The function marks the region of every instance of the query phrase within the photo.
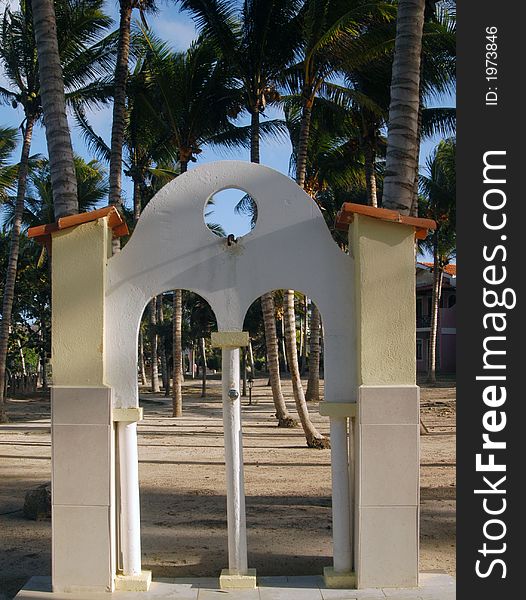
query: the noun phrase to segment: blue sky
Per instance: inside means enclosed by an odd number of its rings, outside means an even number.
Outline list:
[[[192,20],[167,0],[161,0],[159,14],[147,17],[148,23],[156,34],[171,44],[175,50],[185,50],[196,36],[196,31]],[[261,163],[288,174],[291,146],[288,139],[261,142]],[[242,236],[241,228],[246,230],[245,218],[232,215],[233,197],[230,197],[230,202],[226,202],[216,209],[215,222],[228,222],[229,232]],[[196,163],[191,163],[189,167],[217,160],[232,159],[249,160],[249,151],[240,149],[235,152],[206,147]],[[96,132],[109,142],[111,135],[111,107],[101,110],[93,111],[88,115],[90,121]],[[24,118],[21,109],[14,109],[10,106],[0,105],[0,126],[18,126]],[[79,132],[72,122],[72,141],[75,152],[88,159],[92,157]],[[43,126],[36,128],[33,139],[32,154],[40,153],[46,155],[47,151]],[[427,158],[439,139],[426,140],[422,145],[420,163],[423,170]],[[111,0],[106,3],[106,12],[115,20],[115,28],[118,24],[118,2]],[[132,188],[130,180],[123,176],[123,187],[126,204],[131,204]],[[0,0],[0,9],[3,13],[6,3],[16,9],[18,0]],[[454,98],[445,98],[437,101],[436,105],[449,106],[454,105]],[[267,118],[280,118],[280,111],[273,109],[267,111]],[[4,74],[0,72],[0,86],[5,84]]]

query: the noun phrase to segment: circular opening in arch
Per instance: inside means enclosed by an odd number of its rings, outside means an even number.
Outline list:
[[[257,205],[253,197],[243,190],[235,188],[228,188],[215,193],[209,198],[205,205],[204,212],[204,220],[206,225],[213,233],[219,237],[226,237],[233,235],[236,239],[250,233],[256,224],[257,218]]]

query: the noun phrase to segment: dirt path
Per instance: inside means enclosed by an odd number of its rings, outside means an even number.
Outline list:
[[[141,393],[146,419],[139,425],[139,446],[142,524],[143,566],[153,571],[154,577],[181,576],[203,576],[217,573],[227,564],[226,503],[224,488],[223,437],[221,415],[220,383],[213,381],[207,399],[199,398],[199,383],[185,383],[185,417],[175,420],[170,418],[171,400]],[[243,405],[245,477],[249,562],[261,575],[302,574],[320,573],[331,561],[330,450],[308,450],[301,429],[285,430],[276,428],[269,388],[263,380],[256,380],[253,393],[255,405]],[[50,573],[50,522],[25,521],[20,512],[26,490],[50,479],[50,448],[49,403],[44,399],[15,400],[9,406],[12,422],[0,428],[0,600],[10,599],[31,575]],[[441,569],[454,575],[455,561],[455,428],[455,387],[422,389],[421,484],[421,570]],[[323,433],[328,433],[328,420],[318,415],[317,407],[312,406],[313,419]],[[291,398],[290,382],[284,382],[285,393]]]

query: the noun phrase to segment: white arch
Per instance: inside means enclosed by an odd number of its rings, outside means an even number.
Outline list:
[[[254,299],[272,289],[293,289],[302,291],[314,299],[324,318],[325,346],[325,395],[327,401],[346,402],[355,400],[356,376],[354,277],[354,260],[340,251],[331,237],[320,210],[308,195],[286,176],[264,166],[238,161],[222,161],[198,167],[178,177],[158,192],[145,209],[130,240],[122,252],[109,259],[106,287],[106,383],[113,388],[115,406],[132,407],[138,404],[136,368],[138,326],[144,307],[153,296],[172,289],[191,289],[207,300],[216,316],[219,330],[242,330],[244,316]],[[254,230],[229,247],[225,240],[214,235],[206,226],[203,219],[203,208],[208,198],[216,192],[231,187],[246,190],[258,204],[258,219]]]

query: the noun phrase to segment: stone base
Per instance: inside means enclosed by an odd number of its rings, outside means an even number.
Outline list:
[[[321,576],[259,577],[257,589],[220,589],[218,578],[172,578],[153,581],[149,592],[126,592],[122,591],[91,593],[71,593],[51,592],[51,577],[32,577],[17,595],[15,600],[164,600],[177,598],[181,600],[210,600],[220,598],[235,600],[289,600],[293,599],[345,600],[456,600],[455,580],[448,575],[440,573],[422,573],[420,577],[420,587],[408,589],[401,588],[329,590]]]
[[[247,569],[247,574],[241,574],[233,572],[227,569],[223,569],[219,579],[220,589],[254,589],[257,587],[256,578],[256,569]]]
[[[356,574],[353,572],[336,572],[333,567],[324,567],[324,581],[327,588],[346,589],[356,589]]]
[[[118,575],[115,579],[115,591],[140,592],[144,592],[149,591],[152,580],[152,571],[143,571],[138,575]]]

